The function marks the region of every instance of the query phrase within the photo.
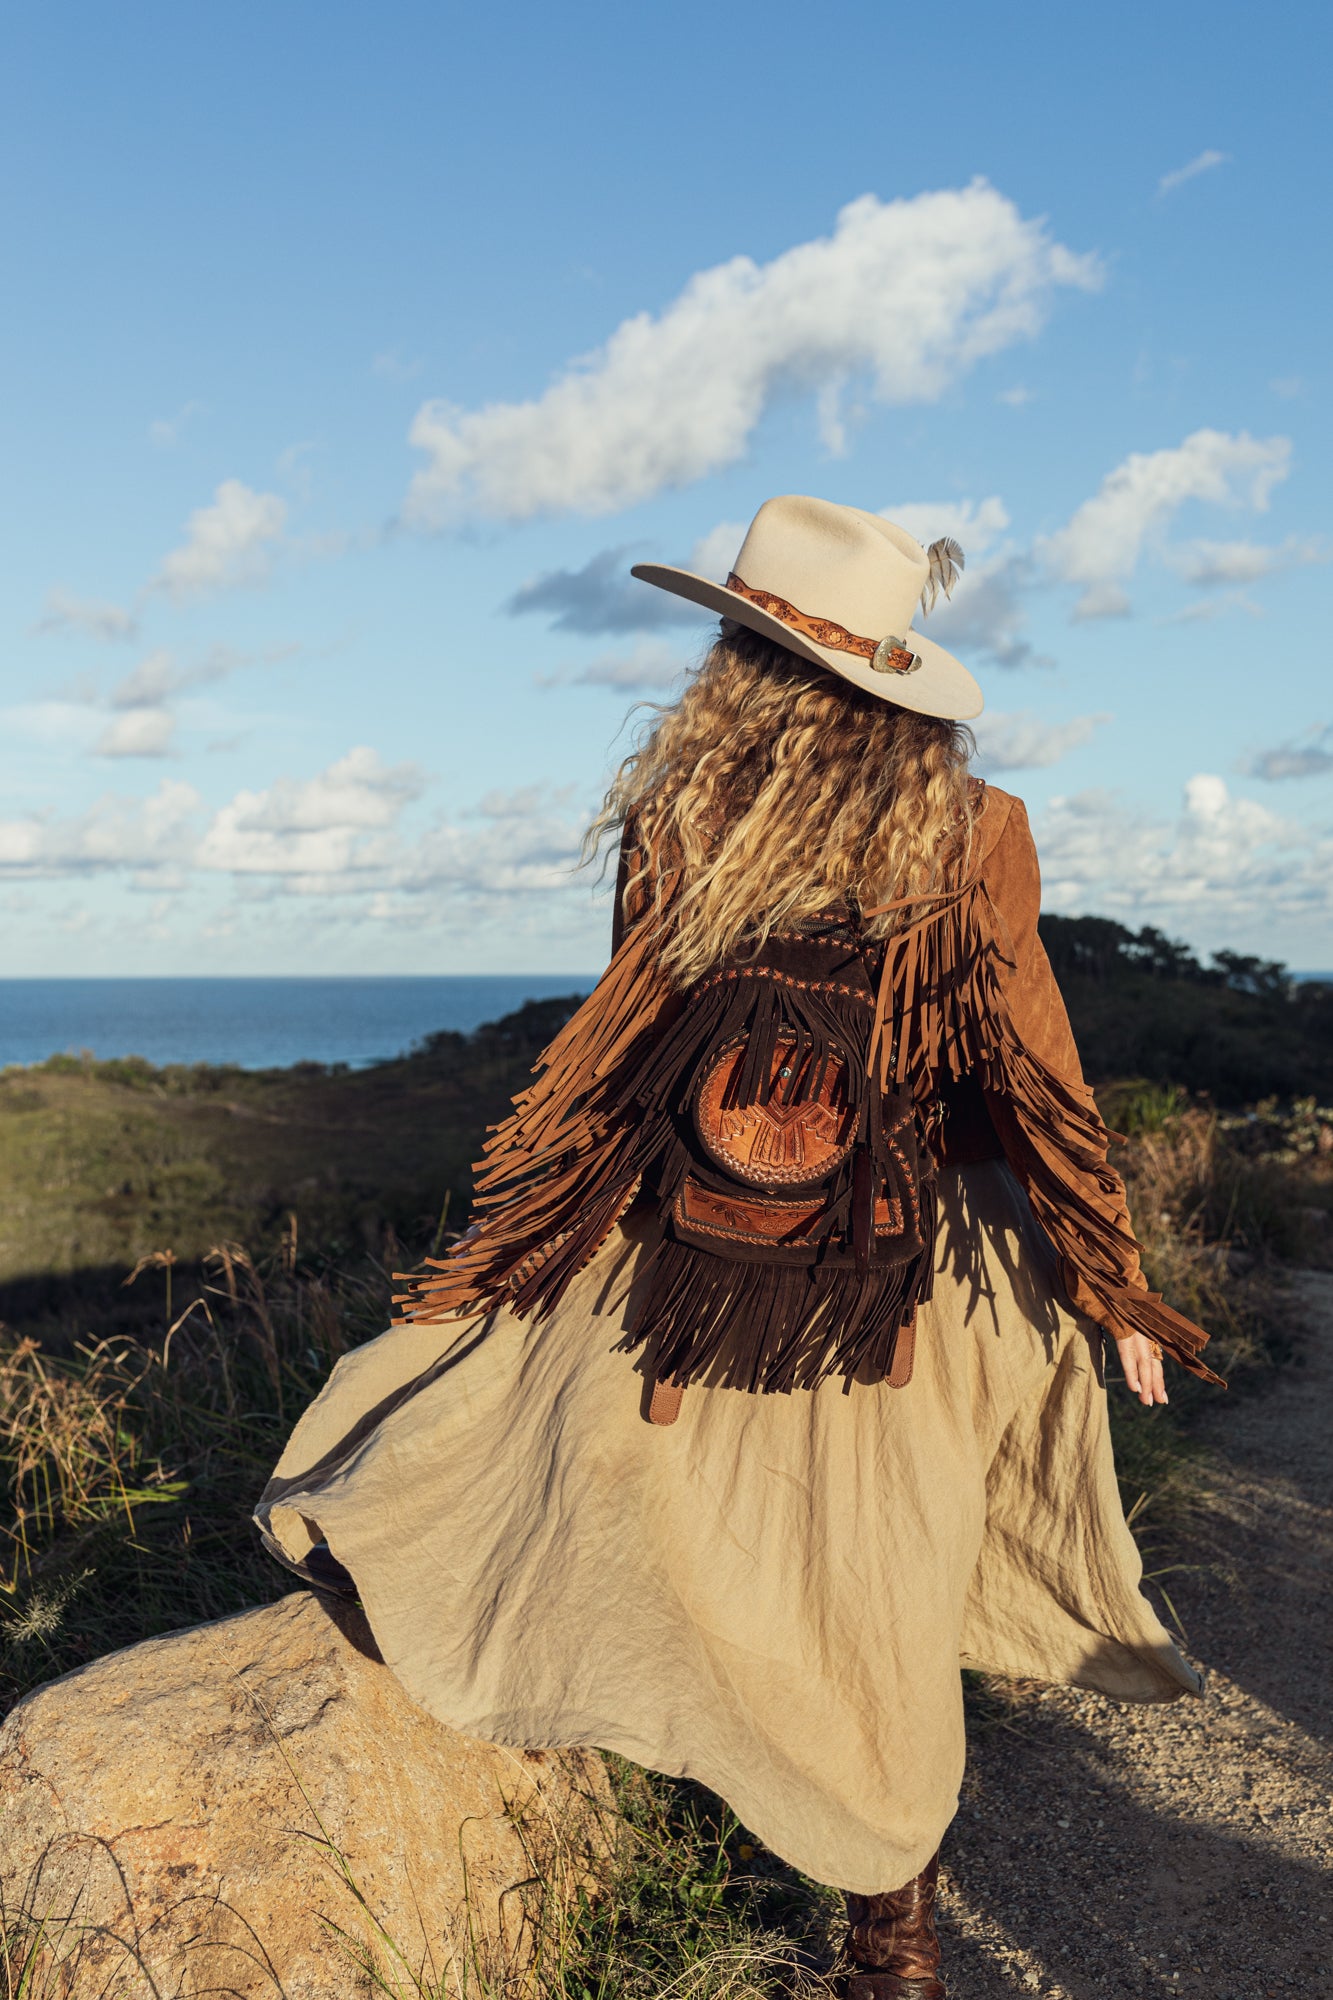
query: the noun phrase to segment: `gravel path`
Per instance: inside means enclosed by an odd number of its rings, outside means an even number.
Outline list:
[[[1209,1675],[1206,1697],[1161,1707],[1126,1706],[1064,1688],[1021,1694],[1010,1724],[978,1732],[961,1814],[946,1844],[943,1916],[951,2000],[996,2000],[1019,1993],[1074,2000],[1182,1994],[1216,2000],[1333,2000],[1333,1608],[1333,1275],[1301,1273],[1294,1280],[1306,1335],[1300,1359],[1270,1393],[1218,1409],[1205,1435],[1217,1458],[1209,1480],[1213,1520],[1229,1566],[1172,1575],[1168,1582],[1193,1658]]]

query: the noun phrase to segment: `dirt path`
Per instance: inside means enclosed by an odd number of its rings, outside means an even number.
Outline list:
[[[1218,1458],[1210,1482],[1214,1518],[1234,1569],[1170,1576],[1171,1596],[1188,1634],[1187,1651],[1209,1676],[1205,1698],[1163,1708],[1126,1707],[1070,1690],[1046,1690],[1023,1702],[1012,1729],[998,1727],[980,1734],[959,1819],[946,1846],[945,1920],[951,2000],[996,2000],[1019,1993],[1074,2000],[1181,1994],[1216,2000],[1333,1999],[1333,1307],[1333,1276],[1305,1272],[1294,1279],[1307,1336],[1300,1360],[1272,1392],[1218,1412],[1206,1438]]]

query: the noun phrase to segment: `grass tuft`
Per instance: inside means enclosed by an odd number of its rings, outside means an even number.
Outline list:
[[[372,1258],[346,1272],[299,1264],[289,1239],[262,1262],[234,1243],[218,1244],[189,1283],[177,1276],[176,1317],[168,1322],[146,1297],[140,1336],[79,1342],[69,1354],[48,1354],[30,1337],[18,1337],[0,1357],[0,1472],[9,1505],[0,1520],[0,1709],[30,1688],[119,1646],[273,1600],[291,1583],[261,1552],[249,1516],[295,1416],[315,1396],[340,1353],[383,1329],[388,1313],[389,1274]],[[139,1282],[154,1281],[164,1262],[148,1258]]]

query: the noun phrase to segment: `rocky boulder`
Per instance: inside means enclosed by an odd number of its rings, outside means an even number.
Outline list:
[[[596,1753],[508,1751],[461,1736],[414,1707],[382,1662],[358,1609],[301,1591],[273,1605],[115,1653],[34,1693],[0,1729],[0,1897],[12,1990],[68,2000],[169,2000],[203,1994],[270,2000],[341,2000],[370,1991],[412,1995],[521,1983],[535,1951],[604,1849],[610,1792]]]

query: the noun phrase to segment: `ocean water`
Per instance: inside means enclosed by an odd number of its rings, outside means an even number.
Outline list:
[[[304,1060],[362,1066],[401,1054],[433,1031],[468,1031],[517,1009],[527,1000],[590,992],[596,978],[588,975],[516,975],[440,977],[174,978],[0,979],[0,1067],[41,1061],[53,1054],[88,1051],[101,1060],[137,1054],[158,1066],[173,1063],[231,1064],[246,1068],[284,1067]]]

